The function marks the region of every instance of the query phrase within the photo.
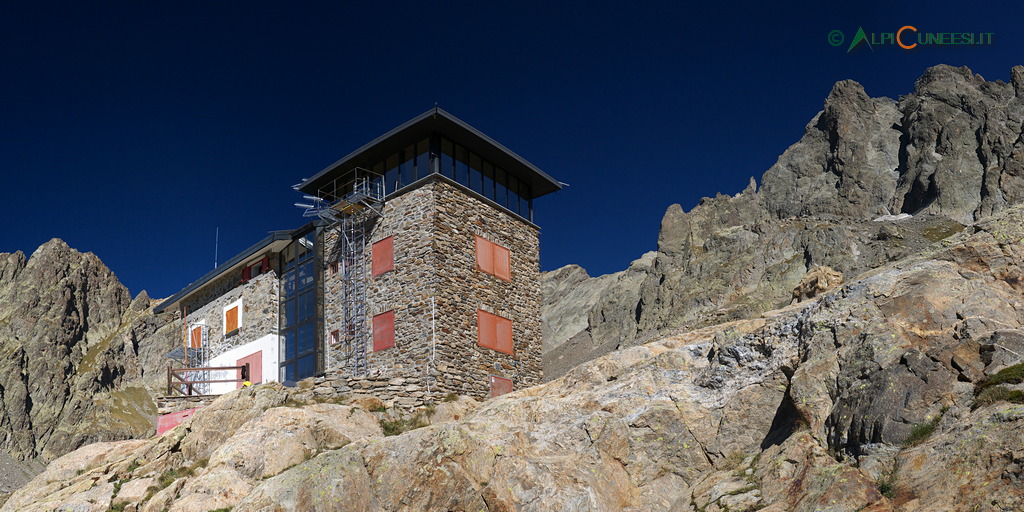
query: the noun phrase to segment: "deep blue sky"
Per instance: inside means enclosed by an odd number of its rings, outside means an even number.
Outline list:
[[[220,228],[220,262],[275,230],[303,224],[290,186],[393,127],[431,108],[435,103],[481,130],[572,187],[536,201],[544,271],[577,262],[594,275],[620,270],[655,245],[661,215],[672,202],[691,209],[702,196],[742,191],[751,175],[758,178],[801,133],[837,80],[853,78],[875,97],[910,93],[916,76],[938,62],[966,66],[990,80],[1008,80],[1011,66],[1024,63],[1023,9],[1009,4],[904,2],[875,7],[862,2],[821,2],[782,6],[774,2],[696,6],[681,2],[492,3],[488,2],[318,2],[190,1],[54,2],[43,0],[0,4],[0,214],[5,222],[0,252],[31,251],[53,236],[100,256],[135,294],[146,288],[153,297],[167,297],[213,267],[215,228]],[[829,30],[842,29],[848,43],[859,25],[869,32],[890,32],[908,24],[927,32],[960,31],[995,32],[993,46],[929,48],[909,52],[890,46],[850,53],[825,41]]]

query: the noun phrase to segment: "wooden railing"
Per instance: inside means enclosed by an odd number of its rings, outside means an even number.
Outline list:
[[[203,384],[228,383],[241,383],[249,380],[250,373],[250,363],[240,366],[218,367],[178,368],[169,367],[167,375],[167,396],[174,396],[175,393],[185,396],[199,396],[204,394],[196,389],[196,385]],[[187,377],[188,372],[208,372],[211,371],[241,371],[241,377],[233,379],[203,380],[189,380]]]

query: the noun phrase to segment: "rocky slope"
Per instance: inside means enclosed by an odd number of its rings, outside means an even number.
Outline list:
[[[143,291],[134,301],[114,275],[95,255],[74,250],[56,238],[38,248],[28,259],[22,252],[0,255],[0,428],[0,449],[20,460],[48,461],[90,442],[145,436],[154,430],[155,405],[141,382],[145,365],[157,365],[159,348],[139,344],[167,321],[150,315],[150,300]]]
[[[581,280],[579,269],[562,269],[545,274],[545,310],[551,324],[546,331],[545,350],[556,355],[563,343],[594,356],[613,348],[634,345],[655,336],[732,319],[747,318],[790,302],[792,291],[807,271],[826,265],[850,277],[904,257],[959,231],[964,225],[1024,200],[1024,66],[1013,67],[1011,83],[989,82],[964,67],[935,66],[917,80],[913,92],[896,100],[869,97],[861,85],[849,80],[837,83],[824,102],[824,108],[809,122],[800,141],[790,147],[762,177],[760,190],[754,180],[739,194],[706,199],[688,212],[673,204],[665,213],[653,262],[617,275]],[[553,358],[545,376],[555,377],[570,367]],[[628,273],[629,286],[618,286]]]
[[[479,404],[462,401],[438,404],[433,425],[386,437],[377,405],[304,404],[303,397],[347,401],[320,393],[314,382],[290,391],[273,384],[232,392],[161,438],[89,446],[60,459],[12,498],[0,511],[66,510],[201,511],[232,506],[233,511],[376,510],[809,511],[999,511],[1024,509],[1024,207],[1016,205],[908,258],[883,266],[815,298],[748,318],[706,327],[612,353],[572,369],[562,378]]]

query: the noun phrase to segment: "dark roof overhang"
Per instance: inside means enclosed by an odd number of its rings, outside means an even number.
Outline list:
[[[154,308],[154,313],[160,313],[178,304],[189,297],[205,285],[226,273],[238,270],[252,258],[266,251],[278,252],[291,242],[296,231],[305,230],[304,226],[298,230],[289,230],[273,231],[266,237],[212,270],[177,293],[166,299]]]
[[[434,108],[389,131],[329,166],[315,175],[294,186],[296,190],[313,195],[334,179],[356,167],[370,168],[373,164],[382,161],[390,155],[437,132],[448,137],[531,186],[533,198],[561,190],[562,184],[523,158],[468,124],[439,108]]]

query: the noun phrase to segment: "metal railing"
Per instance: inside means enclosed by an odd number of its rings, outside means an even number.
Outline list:
[[[250,363],[240,366],[218,367],[176,368],[168,367],[167,376],[167,396],[172,396],[176,393],[183,396],[203,396],[207,394],[202,391],[202,385],[220,383],[243,383],[249,380],[250,374]],[[233,379],[215,379],[193,380],[189,379],[189,372],[210,372],[213,371],[240,371],[240,377]]]

